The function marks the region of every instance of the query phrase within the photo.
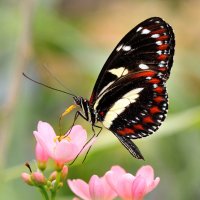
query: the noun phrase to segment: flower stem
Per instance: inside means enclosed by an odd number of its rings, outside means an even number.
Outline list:
[[[49,197],[46,190],[43,186],[40,186],[39,188],[42,195],[45,200],[49,200]]]
[[[54,187],[51,192],[51,200],[55,200],[56,194],[58,187],[59,184],[61,179],[61,171],[57,171],[56,182],[55,180]]]

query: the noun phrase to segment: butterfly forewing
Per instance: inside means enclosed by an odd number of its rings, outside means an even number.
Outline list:
[[[93,105],[98,98],[102,93],[106,89],[114,82],[118,80],[121,76],[138,71],[150,69],[154,70],[163,74],[163,79],[167,79],[170,73],[171,67],[173,62],[174,48],[175,43],[174,40],[174,35],[171,27],[164,21],[161,18],[155,17],[146,20],[138,25],[129,32],[125,36],[118,44],[113,51],[109,57],[101,71],[97,80],[90,99],[90,103]]]

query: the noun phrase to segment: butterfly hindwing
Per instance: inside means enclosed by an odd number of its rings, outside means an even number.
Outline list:
[[[99,114],[101,120],[104,126],[110,130],[115,132],[120,135],[129,137],[134,139],[147,136],[157,130],[163,120],[164,120],[167,113],[168,103],[168,98],[166,89],[164,84],[157,73],[153,71],[145,71],[143,72],[131,73],[122,78],[112,85],[112,88],[111,88],[99,98],[94,107]]]

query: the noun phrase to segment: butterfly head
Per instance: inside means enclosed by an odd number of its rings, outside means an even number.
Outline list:
[[[83,98],[79,96],[74,96],[73,99],[74,99],[74,103],[78,106],[82,107],[81,104]]]

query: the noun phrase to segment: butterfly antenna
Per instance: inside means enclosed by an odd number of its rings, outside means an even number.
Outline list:
[[[45,65],[42,65],[49,74],[52,78],[53,77],[54,80],[65,89],[69,91],[71,93],[73,93],[70,89],[65,86],[53,73],[47,68],[47,65],[43,64]]]
[[[56,91],[64,93],[70,95],[74,97],[75,97],[77,96],[73,94],[60,89],[55,88],[47,85],[41,82],[35,80],[31,78],[23,72],[23,74],[22,72],[23,76],[35,83],[41,85],[45,87],[53,90]]]

